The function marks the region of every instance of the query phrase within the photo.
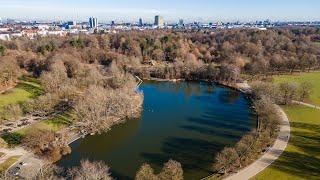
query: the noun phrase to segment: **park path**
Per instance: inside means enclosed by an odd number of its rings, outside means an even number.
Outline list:
[[[249,179],[253,177],[262,171],[270,165],[277,159],[278,159],[283,152],[287,146],[288,142],[290,138],[290,125],[289,120],[286,114],[279,105],[275,105],[277,111],[280,117],[280,131],[278,136],[274,143],[274,144],[265,154],[253,163],[238,172],[227,177],[225,180],[244,180]],[[251,90],[250,86],[245,82],[237,84],[238,88],[243,91],[248,92]]]
[[[280,127],[280,131],[278,136],[273,146],[261,157],[253,163],[245,168],[241,170],[237,173],[229,176],[230,177],[225,178],[225,180],[242,180],[249,179],[253,177],[262,171],[274,162],[283,152],[287,146],[290,136],[290,124],[287,116],[280,106],[276,105],[275,105],[279,114],[281,117]]]
[[[293,103],[305,106],[313,108],[320,110],[320,107],[315,105],[303,102],[299,101],[292,101]]]

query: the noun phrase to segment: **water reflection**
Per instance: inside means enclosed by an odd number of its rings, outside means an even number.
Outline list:
[[[64,167],[69,167],[78,165],[81,159],[86,158],[93,160],[103,160],[111,167],[112,175],[119,179],[133,179],[136,172],[144,162],[150,163],[152,167],[159,171],[164,163],[170,159],[174,159],[182,163],[184,171],[184,175],[186,179],[198,179],[209,174],[214,155],[224,147],[233,144],[238,141],[242,134],[249,131],[255,126],[255,120],[249,108],[249,104],[243,94],[237,92],[223,87],[205,83],[191,83],[183,82],[179,83],[161,82],[148,82],[141,85],[141,90],[144,94],[144,109],[141,119],[137,120],[131,120],[114,128],[107,134],[92,136],[80,140],[72,144],[73,153],[63,158],[58,164]]]
[[[219,97],[221,101],[221,102],[229,104],[235,103],[238,99],[239,100],[241,93],[237,91],[233,90],[228,90],[230,91],[224,91],[220,93]]]

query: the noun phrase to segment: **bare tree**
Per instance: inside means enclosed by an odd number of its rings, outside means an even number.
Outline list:
[[[299,86],[298,91],[298,95],[300,100],[303,101],[310,97],[310,96],[312,92],[313,85],[309,82],[302,82]]]
[[[51,66],[51,71],[43,73],[40,78],[42,86],[43,86],[46,92],[55,92],[59,91],[61,86],[67,81],[67,73],[62,61],[59,61],[52,65]]]
[[[63,180],[66,179],[61,176],[63,169],[57,166],[52,164],[47,164],[49,165],[44,165],[41,169],[37,174],[35,178],[33,179],[38,180]]]
[[[240,160],[236,150],[233,148],[229,148],[227,147],[222,150],[222,151],[217,154],[215,158],[215,162],[213,166],[214,170],[219,171],[224,171],[222,172],[227,173],[230,171],[234,168],[240,165]]]
[[[145,163],[146,164],[143,164],[137,173],[135,177],[136,180],[159,180],[159,178],[154,174],[154,170],[153,169],[150,165]]]
[[[165,163],[160,173],[156,175],[155,173],[154,175],[154,171],[150,165],[145,163],[142,166],[137,173],[135,179],[138,180],[183,180],[183,170],[181,164],[178,162],[173,160],[169,160],[169,161]]]
[[[169,160],[169,161],[165,163],[163,168],[159,175],[158,174],[159,179],[164,180],[183,180],[183,172],[181,164],[178,162],[173,160]]]
[[[68,173],[70,178],[76,180],[110,180],[114,179],[109,175],[111,175],[109,171],[110,168],[104,163],[102,162],[91,162],[88,160],[82,160],[81,163],[80,167],[75,167],[71,169],[69,169]]]
[[[137,113],[140,112],[140,108],[142,104],[142,95],[137,94],[134,90],[130,84],[129,89],[125,86],[122,88],[114,90],[115,89],[106,89],[102,87],[96,86],[90,86],[84,95],[84,96],[79,99],[74,108],[78,121],[75,125],[81,129],[85,130],[89,133],[99,133],[103,131],[108,131],[114,125],[121,122],[126,118],[136,117]]]
[[[282,96],[283,102],[285,104],[290,104],[295,97],[296,97],[297,93],[298,85],[294,83],[290,83],[286,82],[285,83],[281,83],[279,86],[279,89]]]
[[[0,57],[0,89],[2,85],[6,87],[10,85],[15,82],[20,74],[20,69],[16,61],[13,57],[7,57],[9,56],[4,57]]]
[[[67,154],[71,152],[71,150],[67,143],[68,137],[65,135],[60,134],[45,130],[37,129],[35,129],[27,134],[23,139],[22,144],[26,147],[31,150],[37,155],[45,158],[51,162],[55,162],[59,160],[62,156]]]

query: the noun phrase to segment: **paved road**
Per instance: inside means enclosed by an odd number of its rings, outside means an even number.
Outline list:
[[[287,146],[290,136],[290,124],[287,116],[283,110],[278,106],[276,104],[277,110],[281,116],[280,129],[279,135],[274,144],[272,148],[271,148],[260,158],[250,165],[245,168],[241,170],[237,173],[229,176],[224,180],[242,180],[249,179],[253,177],[262,171],[270,165],[280,156]]]
[[[30,178],[31,177],[35,177],[40,170],[43,165],[44,165],[44,161],[36,157],[31,153],[27,153],[22,157],[14,164],[7,170],[7,176],[15,176],[24,179]]]

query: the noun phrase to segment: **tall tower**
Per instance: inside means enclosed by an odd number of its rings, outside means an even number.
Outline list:
[[[97,18],[91,17],[89,19],[89,27],[92,28],[97,28],[98,26],[98,22]]]
[[[183,27],[184,25],[184,20],[182,19],[180,19],[178,25],[180,26],[178,27]]]
[[[159,28],[163,28],[164,26],[164,20],[162,16],[156,15],[155,17],[155,21],[154,25],[158,26]]]
[[[141,17],[139,20],[139,26],[142,27],[143,25],[143,21]]]

